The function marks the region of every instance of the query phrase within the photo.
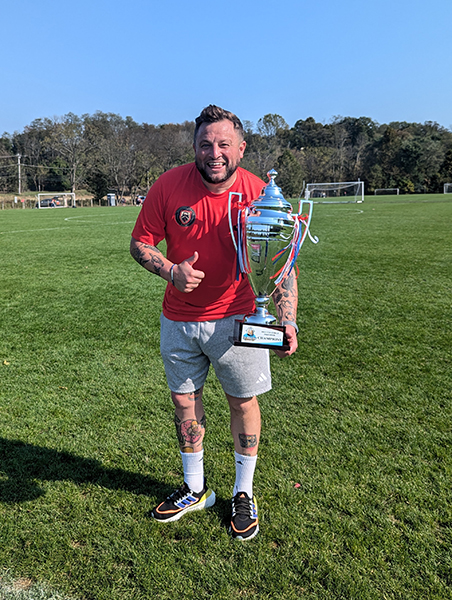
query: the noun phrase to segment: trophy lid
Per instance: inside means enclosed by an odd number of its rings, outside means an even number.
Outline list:
[[[263,188],[260,196],[255,202],[259,202],[259,209],[263,208],[277,210],[283,210],[284,212],[288,212],[292,210],[292,206],[284,197],[279,187],[275,184],[275,179],[278,174],[275,169],[271,169],[267,174],[269,178],[269,183]]]

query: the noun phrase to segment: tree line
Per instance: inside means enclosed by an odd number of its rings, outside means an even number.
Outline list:
[[[435,122],[416,123],[396,122],[381,125],[367,117],[336,117],[329,123],[316,122],[312,117],[298,121],[291,128],[279,114],[267,114],[255,124],[244,120],[247,149],[241,165],[266,180],[266,173],[273,167],[279,172],[277,182],[286,197],[298,197],[305,183],[352,181],[363,180],[367,194],[379,188],[399,188],[401,193],[442,193],[444,182],[452,182],[452,132]],[[176,166],[192,161],[194,157],[192,145],[195,122],[187,121],[181,124],[138,124],[132,118],[99,111],[92,115],[78,116],[72,113],[56,118],[36,119],[21,132],[4,133],[0,139],[0,192],[17,192],[19,176],[22,191],[48,192],[86,189],[99,201],[112,191],[120,197],[144,194],[161,173]]]

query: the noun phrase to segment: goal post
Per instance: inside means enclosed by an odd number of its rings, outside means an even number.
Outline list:
[[[452,193],[452,183],[445,183],[444,186],[444,193]]]
[[[75,193],[69,192],[56,192],[51,193],[38,193],[36,197],[37,197],[36,208],[65,208],[75,206],[76,202]]]
[[[364,202],[364,182],[360,181],[353,182],[340,182],[318,183],[307,183],[305,191],[305,198],[308,200],[313,200],[314,203],[360,203]]]
[[[374,195],[399,195],[399,188],[378,188],[374,190]]]

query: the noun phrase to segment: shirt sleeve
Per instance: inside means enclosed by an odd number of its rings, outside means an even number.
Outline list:
[[[136,222],[132,233],[132,237],[140,242],[155,246],[165,238],[166,229],[165,220],[165,201],[163,187],[159,179],[152,186],[149,191],[144,202]]]

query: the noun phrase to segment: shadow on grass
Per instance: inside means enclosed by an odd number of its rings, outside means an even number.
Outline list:
[[[68,480],[79,484],[84,483],[94,484],[110,489],[125,490],[137,495],[162,496],[168,495],[173,490],[148,476],[117,469],[110,469],[103,467],[99,461],[26,443],[16,440],[10,440],[0,437],[0,501],[12,503],[34,500],[46,492],[39,485],[39,481],[49,481]]]

